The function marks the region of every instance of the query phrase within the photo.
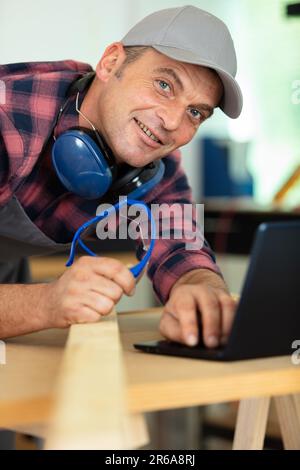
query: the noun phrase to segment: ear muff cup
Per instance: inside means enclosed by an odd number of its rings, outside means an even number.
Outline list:
[[[128,165],[124,165],[118,169],[118,173],[115,180],[112,184],[110,189],[106,195],[109,201],[116,202],[119,196],[128,196],[135,199],[142,199],[144,195],[154,188],[161,180],[163,176],[165,168],[164,164],[162,160],[157,160],[159,161],[152,162],[145,166],[139,168],[131,167]]]
[[[112,183],[111,190],[119,192],[120,191],[137,178],[139,177],[142,172],[143,168],[133,168],[126,164],[125,164],[120,167],[119,168],[116,177],[115,181]]]
[[[89,133],[76,129],[70,129],[59,136],[52,148],[52,160],[57,174],[62,183],[68,190],[82,197],[89,199],[94,199],[102,197],[109,189],[113,179],[111,170],[99,147]]]

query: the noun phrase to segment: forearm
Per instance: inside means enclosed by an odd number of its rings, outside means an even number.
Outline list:
[[[199,269],[219,274],[221,280],[221,272],[216,263],[214,254],[207,242],[203,239],[201,222],[196,207],[192,205],[193,200],[190,187],[178,156],[171,155],[164,159],[165,167],[164,179],[146,196],[145,201],[149,204],[159,204],[161,208],[157,218],[157,238],[155,242],[155,246],[148,265],[148,276],[152,282],[155,294],[162,304],[167,303],[172,287],[186,273]],[[174,205],[178,208],[177,216],[172,217],[170,209]],[[139,257],[143,256],[143,245],[140,241],[138,248]],[[164,232],[163,227],[169,227],[169,238]]]
[[[209,269],[203,268],[198,268],[187,272],[180,277],[174,284],[170,292],[171,295],[172,290],[179,286],[183,284],[188,284],[192,285],[205,283],[209,284],[214,287],[226,290],[228,289],[221,275]]]
[[[45,300],[45,293],[47,288],[47,284],[35,284],[31,285],[15,284],[2,284],[0,287],[0,338],[4,339],[10,337],[28,333],[50,327],[47,316]]]
[[[222,281],[222,276],[219,268],[215,263],[209,254],[203,251],[195,253],[191,253],[183,249],[182,249],[170,254],[169,258],[158,264],[157,270],[153,270],[152,278],[150,277],[153,283],[154,290],[157,296],[164,305],[166,303],[170,295],[171,290],[177,282],[181,282],[186,278],[182,276],[191,276],[191,273],[198,272],[212,274]]]
[[[99,321],[101,317],[110,313],[123,294],[132,295],[135,285],[135,280],[129,269],[116,259],[101,257],[82,256],[67,270],[58,279],[47,284],[24,285],[16,284],[0,285],[0,339],[49,328],[65,328],[76,323],[89,323]]]

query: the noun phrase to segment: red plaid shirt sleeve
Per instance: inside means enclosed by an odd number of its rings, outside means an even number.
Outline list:
[[[159,300],[164,304],[168,299],[170,291],[175,282],[184,274],[192,270],[200,268],[208,269],[220,275],[221,275],[220,269],[216,264],[213,252],[203,236],[203,246],[197,250],[190,250],[186,248],[186,238],[178,239],[174,239],[174,237],[166,238],[159,236],[156,240],[155,246],[148,267],[148,275],[152,282],[154,290]],[[152,192],[147,195],[146,201],[149,205],[166,203],[183,205],[193,203],[192,198],[191,189],[188,183],[186,175],[181,165],[180,151],[163,159],[165,166],[165,172],[163,180],[160,183]],[[138,257],[141,257],[143,250],[143,244],[138,241]],[[171,223],[171,233],[176,232],[176,217]],[[193,218],[193,226],[197,225],[195,219]],[[204,227],[198,227],[202,234]]]
[[[41,62],[0,65],[1,94],[0,111],[0,206],[6,204],[17,188],[31,173],[40,155],[52,129],[54,119],[62,103],[65,99],[66,92],[71,82],[85,73],[92,70],[88,64],[84,64],[70,60],[56,62]]]

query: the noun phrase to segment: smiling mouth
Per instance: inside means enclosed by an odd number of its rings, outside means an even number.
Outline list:
[[[152,133],[142,122],[135,118],[134,119],[135,121],[142,131],[150,138],[155,142],[159,143],[159,144],[163,145],[163,144],[159,139],[159,138]]]

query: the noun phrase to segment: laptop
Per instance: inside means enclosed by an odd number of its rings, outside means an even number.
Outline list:
[[[300,340],[300,217],[299,220],[286,222],[270,222],[261,224],[257,229],[251,252],[250,264],[246,276],[230,335],[226,345],[214,349],[206,348],[202,339],[197,346],[191,347],[166,340],[145,342],[134,344],[135,348],[150,353],[220,361],[232,361],[286,355],[290,355],[294,352],[292,344],[295,340]]]

